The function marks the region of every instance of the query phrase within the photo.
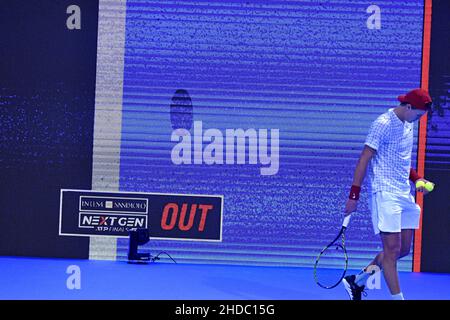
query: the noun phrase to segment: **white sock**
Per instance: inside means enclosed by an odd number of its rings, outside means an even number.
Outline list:
[[[355,276],[355,283],[359,286],[365,285],[367,280],[370,276],[374,274],[374,272],[366,272],[366,268],[362,270],[361,271],[361,272]]]
[[[401,291],[400,293],[392,295],[392,300],[405,300]]]

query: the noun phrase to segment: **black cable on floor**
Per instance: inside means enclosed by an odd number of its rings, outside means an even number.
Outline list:
[[[159,256],[162,254],[164,254],[168,256],[176,265],[177,262],[166,252],[161,252],[156,255],[157,256],[152,257],[152,262],[154,262],[156,260],[160,260]]]

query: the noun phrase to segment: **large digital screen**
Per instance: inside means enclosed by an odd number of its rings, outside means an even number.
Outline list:
[[[318,252],[338,232],[354,169],[371,122],[379,115],[397,105],[396,96],[420,85],[423,26],[423,1],[377,1],[376,5],[358,1],[160,1],[127,1],[124,20],[123,91],[120,124],[120,170],[117,178],[119,191],[223,195],[223,241],[219,243],[201,243],[186,241],[151,240],[147,245],[150,250],[166,250],[183,262],[262,265],[311,266]],[[358,210],[353,216],[347,236],[351,268],[363,267],[381,249],[379,238],[374,235],[367,205],[367,189],[365,184]],[[118,239],[116,251],[118,259],[126,258],[127,240]],[[411,271],[411,255],[401,260],[399,269]],[[416,159],[416,146],[412,158]]]

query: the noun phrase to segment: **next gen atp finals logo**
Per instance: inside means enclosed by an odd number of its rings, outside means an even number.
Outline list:
[[[80,196],[79,201],[79,215],[78,228],[88,228],[99,233],[118,234],[122,234],[127,232],[132,228],[147,228],[148,199],[142,198],[99,197],[91,196]]]

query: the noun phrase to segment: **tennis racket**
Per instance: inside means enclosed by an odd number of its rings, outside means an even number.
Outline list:
[[[344,218],[340,232],[338,234],[333,241],[328,244],[320,253],[315,261],[314,270],[314,279],[319,286],[326,289],[331,289],[337,286],[345,276],[348,265],[348,258],[345,246],[345,232],[350,221],[350,214]]]

